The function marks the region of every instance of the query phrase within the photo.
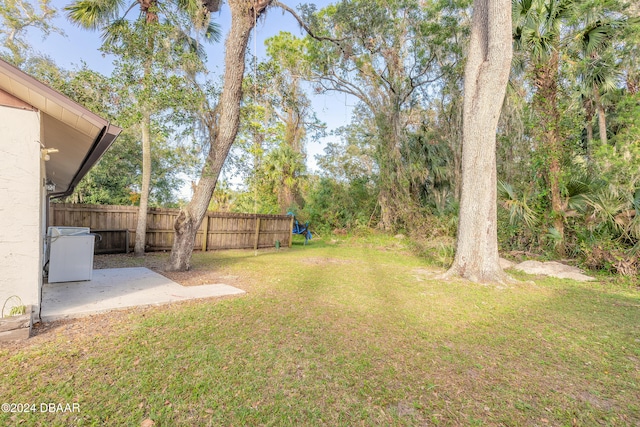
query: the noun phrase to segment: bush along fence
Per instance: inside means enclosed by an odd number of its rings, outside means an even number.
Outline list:
[[[253,249],[275,247],[277,242],[282,246],[291,246],[293,217],[283,215],[274,215],[213,212],[209,211],[203,220],[195,239],[194,250]],[[90,227],[91,232],[100,236],[96,243],[95,254],[121,253],[133,251],[138,210],[136,206],[89,205],[79,204],[53,203],[50,205],[49,226]],[[173,226],[180,209],[149,208],[147,214],[146,251],[159,251],[170,250],[173,244],[174,234]]]

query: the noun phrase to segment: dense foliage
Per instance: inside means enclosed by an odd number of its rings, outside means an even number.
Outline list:
[[[284,32],[268,40],[266,60],[249,59],[245,81],[240,131],[211,203],[212,209],[283,214],[291,210],[319,232],[346,232],[377,227],[408,234],[426,248],[450,248],[455,230],[461,173],[462,77],[471,13],[469,1],[420,0],[344,0],[322,8],[307,4],[298,10],[309,36],[299,37]],[[499,242],[503,254],[579,258],[587,267],[634,275],[640,266],[640,6],[624,0],[517,0],[513,1],[514,56],[511,79],[498,130]],[[50,23],[56,12],[47,1],[23,10],[22,16],[10,8],[0,9],[2,57],[15,63],[88,106],[120,123],[134,123],[137,103],[120,101],[127,92],[136,100],[145,98],[144,93],[131,94],[142,64],[120,52],[119,66],[112,76],[103,76],[86,68],[67,72],[33,51],[25,40],[25,27],[46,32],[58,30]],[[179,204],[180,178],[200,164],[197,154],[206,144],[198,127],[207,111],[199,106],[215,105],[219,91],[200,84],[190,56],[158,58],[159,62],[183,62],[191,75],[173,73],[165,85],[159,78],[150,86],[159,98],[154,108],[152,204]],[[73,200],[88,203],[136,203],[140,188],[140,139],[132,125],[80,186]],[[358,102],[348,126],[328,130],[312,109],[311,97],[331,92],[345,93]],[[305,146],[311,138],[325,140],[325,152],[314,159],[316,167],[311,169]],[[102,91],[105,84],[118,90]],[[118,46],[104,45],[114,53]]]

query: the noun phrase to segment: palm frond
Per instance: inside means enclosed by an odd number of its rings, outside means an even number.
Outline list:
[[[119,0],[79,0],[65,7],[68,19],[73,23],[87,29],[95,30],[110,22],[116,18],[119,10],[123,7],[125,1]]]
[[[593,228],[607,226],[620,232],[624,232],[622,225],[616,218],[619,214],[623,212],[629,208],[630,203],[615,192],[608,189],[602,189],[592,194],[585,196],[585,201],[587,205],[592,211],[589,219]]]
[[[579,173],[572,176],[566,185],[566,192],[568,200],[568,208],[573,210],[584,211],[587,205],[586,198],[591,196],[604,189],[605,182],[603,181],[595,175],[584,173]]]
[[[563,243],[564,239],[562,235],[555,227],[550,227],[545,235],[545,237],[554,245],[552,246],[557,247]]]
[[[520,195],[518,195],[514,188],[509,184],[502,181],[498,181],[498,198],[503,208],[509,212],[509,221],[511,225],[525,224],[528,228],[533,228],[538,221],[538,216],[534,210],[529,205],[529,196],[525,191]]]
[[[209,42],[219,42],[222,36],[222,31],[221,26],[217,22],[209,21],[206,29],[204,32],[205,39]]]
[[[129,22],[122,18],[114,20],[108,24],[103,27],[102,35],[101,36],[106,44],[116,44],[120,42],[125,35],[129,30]]]
[[[177,8],[185,12],[190,16],[197,16],[203,8],[203,4],[202,0],[177,0]]]
[[[639,215],[636,210],[635,212],[634,210],[634,214],[631,221],[628,226],[629,234],[635,239],[639,241],[639,242],[636,243],[636,246],[640,247],[640,213]]]
[[[583,31],[579,32],[576,36],[579,40],[586,54],[590,55],[601,50],[607,43],[609,41],[612,34],[612,27],[607,25],[602,25],[599,20],[594,23]]]

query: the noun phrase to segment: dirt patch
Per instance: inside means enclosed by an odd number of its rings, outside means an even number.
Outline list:
[[[164,271],[166,263],[168,259],[168,253],[148,253],[141,257],[137,257],[131,254],[96,255],[94,258],[94,269],[144,267],[160,274],[184,286],[195,286],[209,284],[224,284],[236,286],[243,282],[239,276],[232,275],[222,270],[215,270],[210,266],[193,266],[189,271],[183,272],[168,272]]]
[[[433,270],[426,268],[416,268],[411,271],[414,275],[414,276],[418,281],[422,281],[426,279],[435,279],[442,275],[444,271],[440,270]]]
[[[210,284],[225,284],[235,286],[240,283],[240,277],[228,274],[210,271],[194,269],[186,272],[171,272],[159,271],[157,272],[172,280],[184,286],[194,286]]]
[[[173,302],[167,305],[137,307],[122,309],[71,319],[61,319],[50,322],[39,322],[33,325],[29,340],[2,343],[0,349],[13,351],[26,349],[32,347],[37,347],[50,342],[56,342],[56,348],[61,349],[68,347],[73,347],[77,341],[82,340],[100,339],[106,337],[123,334],[137,325],[131,322],[132,316],[148,317],[160,312],[165,312],[169,310],[179,310],[188,305],[201,304],[199,300]],[[229,297],[218,297],[218,301]]]
[[[515,262],[508,260],[504,258],[500,257],[499,260],[500,267],[504,270],[506,269],[513,268],[516,264]]]
[[[570,279],[578,281],[591,281],[595,280],[594,278],[586,275],[578,268],[557,262],[552,261],[544,262],[529,260],[530,261],[525,261],[513,266],[512,268],[529,274],[544,275],[564,279]]]
[[[586,391],[579,392],[574,398],[577,400],[589,403],[592,406],[598,409],[605,410],[611,410],[614,406],[613,402],[608,399],[601,397],[595,395]]]
[[[168,259],[168,254],[160,252],[155,253],[148,253],[143,256],[137,257],[132,254],[117,254],[95,255],[94,258],[94,269],[120,268],[141,267],[145,267],[158,272],[164,269],[164,267]]]
[[[72,343],[77,340],[101,336],[108,336],[122,332],[124,328],[128,328],[128,320],[132,314],[143,312],[156,308],[154,307],[146,307],[144,308],[135,308],[120,310],[88,316],[76,319],[64,319],[51,322],[39,322],[34,325],[31,331],[31,335],[29,339],[25,341],[19,341],[2,344],[2,348],[15,350],[39,346],[46,343],[58,340],[58,346],[63,347]]]
[[[501,269],[512,269],[535,275],[549,276],[564,279],[570,279],[578,281],[593,281],[597,279],[586,275],[579,268],[553,261],[545,262],[530,260],[518,263],[502,258],[499,259]],[[413,270],[418,280],[425,278],[435,278],[443,273],[423,268],[419,268]]]
[[[325,257],[307,257],[302,260],[302,263],[310,265],[339,265],[350,264],[354,262],[351,260],[340,259]]]

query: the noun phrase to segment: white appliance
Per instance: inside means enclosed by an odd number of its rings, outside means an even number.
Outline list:
[[[86,281],[92,279],[94,246],[95,236],[91,234],[89,227],[49,227],[47,233],[47,243],[46,256],[48,267],[48,283],[76,281]]]

